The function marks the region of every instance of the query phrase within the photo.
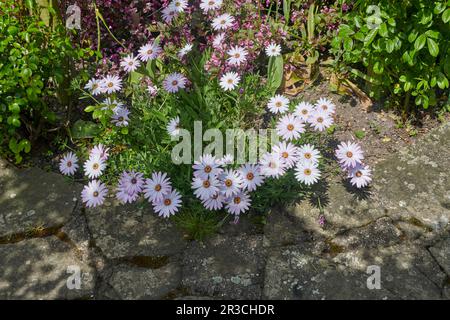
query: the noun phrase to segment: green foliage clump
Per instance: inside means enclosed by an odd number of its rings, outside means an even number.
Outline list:
[[[32,143],[40,137],[48,125],[56,123],[58,119],[57,113],[51,108],[57,99],[68,101],[68,93],[66,89],[70,83],[66,80],[72,75],[70,68],[70,59],[79,57],[85,54],[84,50],[74,48],[64,26],[57,22],[57,14],[50,6],[47,10],[48,22],[41,20],[41,12],[33,1],[25,1],[2,0],[0,4],[0,146],[0,153],[6,156],[14,156],[17,163],[22,161],[24,153],[30,153]]]
[[[357,1],[353,11],[343,17],[344,23],[340,25],[338,36],[332,42],[333,50],[339,71],[367,80],[369,95],[377,99],[385,97],[390,97],[390,103],[400,107],[407,114],[410,110],[410,105],[415,104],[417,108],[427,108],[438,105],[443,92],[449,88],[450,68],[450,1],[410,0],[401,2],[390,0],[381,0],[375,3],[364,1]]]

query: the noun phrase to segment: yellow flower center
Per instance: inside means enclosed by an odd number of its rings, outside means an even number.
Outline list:
[[[207,180],[206,179],[203,183],[203,187],[205,188],[209,188],[210,186],[210,182]]]
[[[311,159],[312,155],[309,153],[305,153],[304,156],[306,159]]]
[[[308,176],[311,175],[312,171],[309,169],[304,169],[304,174]]]
[[[349,150],[346,154],[346,155],[348,158],[352,158],[353,157],[353,153],[350,151]]]
[[[107,86],[110,88],[113,87],[114,84],[111,82],[109,82]]]
[[[236,204],[240,204],[241,200],[241,198],[239,197],[235,197],[234,200],[235,205]]]
[[[304,109],[300,112],[304,115],[306,115],[308,112],[308,110]]]
[[[231,187],[233,183],[232,184],[232,180],[228,179],[225,181],[225,185],[228,187]]]
[[[254,174],[250,172],[246,175],[247,180],[251,180],[250,181],[254,179]]]
[[[158,192],[161,191],[162,188],[160,184],[157,184],[154,188],[154,190]]]
[[[289,156],[290,155],[286,152],[283,152],[282,155],[283,158],[287,159]]]
[[[293,131],[294,129],[294,125],[290,124],[288,124],[287,128],[289,131]]]

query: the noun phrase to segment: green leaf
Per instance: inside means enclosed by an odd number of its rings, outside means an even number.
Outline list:
[[[268,89],[273,92],[274,92],[281,86],[283,77],[283,66],[284,66],[282,54],[278,56],[269,58],[268,71]]]
[[[378,33],[378,29],[372,29],[367,35],[364,40],[364,44],[367,46],[371,44],[375,38]]]
[[[439,54],[439,47],[438,45],[433,39],[429,38],[427,39],[428,47],[430,53],[433,57],[437,57]]]
[[[366,135],[365,131],[361,130],[356,130],[355,132],[354,130],[355,137],[358,139],[363,139]]]
[[[415,41],[414,46],[416,51],[420,51],[425,45],[427,38],[425,34],[421,34]]]
[[[79,120],[74,123],[74,124],[71,129],[71,133],[73,138],[76,139],[83,139],[92,138],[99,134],[102,130],[101,126],[95,123],[89,121]]]
[[[450,8],[446,10],[445,11],[442,16],[442,19],[444,23],[446,23],[450,22]]]

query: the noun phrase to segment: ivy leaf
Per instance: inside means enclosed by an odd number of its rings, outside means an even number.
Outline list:
[[[437,57],[439,54],[439,47],[438,45],[433,39],[429,38],[427,40],[428,48],[430,53],[433,57]]]

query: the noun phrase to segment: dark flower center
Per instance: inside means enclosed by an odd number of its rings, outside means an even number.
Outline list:
[[[357,171],[355,175],[357,176],[355,177],[359,177],[358,178],[362,176],[362,172],[361,171]]]
[[[171,205],[172,201],[169,199],[165,199],[164,202],[165,205],[167,206]]]
[[[204,168],[204,172],[206,173],[210,173],[212,171],[212,167],[208,165]]]
[[[159,192],[162,188],[160,184],[158,184],[154,187],[155,191]]]
[[[322,117],[318,117],[317,120],[318,123],[323,123],[324,119]]]
[[[289,156],[290,155],[286,152],[283,152],[282,155],[283,158],[287,159]]]
[[[231,187],[233,184],[233,183],[231,179],[227,179],[225,182],[225,184],[227,187]]]
[[[99,196],[99,192],[97,191],[96,190],[93,194],[94,197],[98,197]]]
[[[346,154],[346,155],[348,158],[352,158],[353,157],[353,153],[350,151],[349,150]]]
[[[235,205],[236,204],[240,204],[241,202],[241,198],[239,197],[235,197],[234,200]]]
[[[207,180],[206,179],[203,183],[203,187],[205,188],[209,188],[210,186],[210,182]]]
[[[93,169],[96,170],[100,169],[99,168],[99,164],[98,163],[94,163],[93,165]]]
[[[294,129],[294,125],[290,124],[288,124],[287,128],[289,131],[293,131]]]
[[[254,179],[254,174],[250,172],[246,175],[246,178],[251,181],[252,180]]]
[[[67,167],[72,167],[72,162],[70,161],[67,162]]]

